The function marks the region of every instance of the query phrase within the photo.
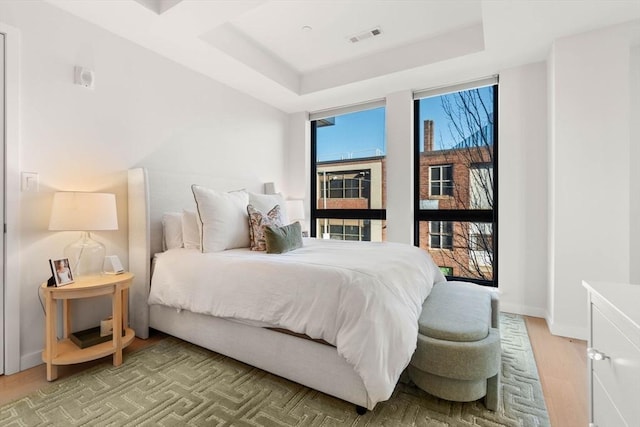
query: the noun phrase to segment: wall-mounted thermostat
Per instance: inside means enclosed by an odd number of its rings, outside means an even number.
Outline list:
[[[95,80],[93,71],[85,67],[75,66],[74,73],[75,77],[74,79],[74,83],[85,87],[93,89],[94,87]]]

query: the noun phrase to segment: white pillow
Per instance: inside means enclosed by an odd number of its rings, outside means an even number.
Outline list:
[[[192,185],[192,189],[196,203],[201,229],[201,252],[213,252],[236,248],[250,247],[249,235],[249,224],[247,210],[249,202],[249,194],[245,191],[221,192],[196,185]]]
[[[198,217],[195,211],[183,210],[182,215],[182,219],[181,223],[182,229],[183,246],[188,249],[196,249],[200,250],[200,233],[198,225]]]
[[[281,193],[273,194],[261,194],[249,192],[249,203],[257,210],[261,212],[270,212],[276,205],[280,205],[280,217],[282,221],[282,224],[288,224],[289,220],[286,208],[286,203],[282,194]]]
[[[181,248],[183,245],[182,218],[182,213],[178,212],[168,212],[163,215],[162,219],[163,241],[163,250],[166,250],[176,248]]]

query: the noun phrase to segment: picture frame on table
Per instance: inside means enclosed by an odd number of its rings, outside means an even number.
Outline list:
[[[67,285],[74,282],[73,276],[68,258],[62,258],[54,260],[50,259],[49,261],[55,284],[56,287]]]

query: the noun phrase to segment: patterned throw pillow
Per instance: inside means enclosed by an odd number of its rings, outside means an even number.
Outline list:
[[[282,222],[280,205],[275,205],[270,211],[265,214],[262,212],[255,209],[253,205],[249,204],[247,208],[249,219],[250,245],[251,250],[258,251],[266,251],[266,244],[263,227],[267,225],[282,226]]]

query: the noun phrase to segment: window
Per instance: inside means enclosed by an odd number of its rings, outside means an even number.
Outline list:
[[[485,163],[481,164],[474,164],[469,168],[470,192],[470,209],[490,209],[493,205],[493,166],[490,164]]]
[[[441,165],[439,166],[430,166],[430,188],[431,196],[453,196],[453,180],[452,165]]]
[[[440,271],[446,276],[450,276],[453,275],[453,268],[451,267],[443,266],[439,266]]]
[[[469,223],[469,259],[470,257],[469,269],[486,270],[490,269],[492,265],[494,244],[493,239],[493,233],[491,224],[481,223]]]
[[[377,103],[363,106],[361,110],[347,112],[337,111],[311,115],[311,144],[312,158],[311,189],[312,199],[316,201],[312,206],[311,235],[334,239],[346,240],[385,241],[385,170],[386,162],[385,107]]]
[[[470,239],[470,250],[475,251],[480,251],[489,252],[493,245],[493,238],[490,232],[485,234],[479,233],[471,234]]]
[[[369,241],[371,233],[371,221],[367,220],[355,220],[329,219],[325,222],[320,220],[320,229],[323,236],[328,234],[328,238],[338,240]]]
[[[497,220],[497,146],[498,88],[496,79],[490,79],[476,85],[464,85],[446,90],[418,93],[414,94],[415,148],[415,243],[429,251],[438,266],[447,266],[448,276],[461,280],[466,279],[489,285],[496,286]]]
[[[446,249],[450,250],[453,249],[453,227],[451,222],[441,221],[431,221],[429,226],[430,242],[430,249]]]
[[[353,172],[343,173],[329,172],[323,171],[319,177],[321,192],[320,198],[339,199],[369,199],[370,170],[361,170]]]

